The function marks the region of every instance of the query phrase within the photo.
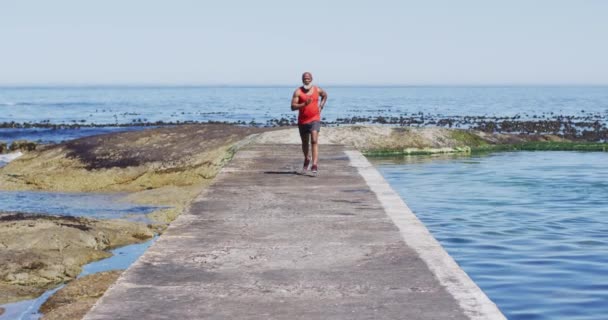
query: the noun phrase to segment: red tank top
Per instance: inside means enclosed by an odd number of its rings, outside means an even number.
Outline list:
[[[298,124],[306,124],[315,121],[319,121],[321,120],[319,104],[319,97],[318,88],[315,86],[309,90],[308,94],[304,93],[302,89],[299,89],[298,103],[305,103],[309,97],[313,99],[311,102],[299,110],[298,120]]]

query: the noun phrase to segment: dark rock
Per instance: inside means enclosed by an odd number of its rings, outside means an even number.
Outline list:
[[[25,140],[16,140],[11,144],[9,149],[12,151],[32,151],[36,150],[37,144],[37,143]]]
[[[62,143],[56,147],[67,149],[67,158],[76,158],[83,162],[89,170],[98,169],[134,167],[155,162],[162,163],[167,168],[173,167],[177,164],[183,163],[188,159],[233,141],[237,141],[251,134],[260,132],[264,130],[248,127],[241,127],[229,125],[183,125],[179,126],[159,128],[141,131],[122,132],[81,138]]]

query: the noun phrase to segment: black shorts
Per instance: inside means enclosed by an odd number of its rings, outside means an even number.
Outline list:
[[[298,125],[299,131],[301,136],[308,134],[309,134],[313,131],[321,132],[320,131],[321,125],[321,121],[312,121],[312,122],[304,124],[300,124]]]

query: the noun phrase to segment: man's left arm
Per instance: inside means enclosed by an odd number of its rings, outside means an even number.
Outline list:
[[[318,89],[319,91],[319,96],[321,97],[320,108],[322,110],[327,101],[328,96],[326,91],[319,87]]]

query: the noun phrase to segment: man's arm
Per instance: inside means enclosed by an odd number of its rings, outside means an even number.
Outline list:
[[[326,92],[321,88],[319,86],[318,91],[319,89],[319,94],[321,98],[320,107],[321,111],[323,109],[325,104],[326,104],[328,96]]]
[[[304,107],[309,103],[313,100],[310,98],[309,97],[308,101],[302,103],[298,103],[299,98],[298,91],[299,93],[299,89],[296,89],[293,95],[291,105],[291,110],[293,111],[298,110]]]

